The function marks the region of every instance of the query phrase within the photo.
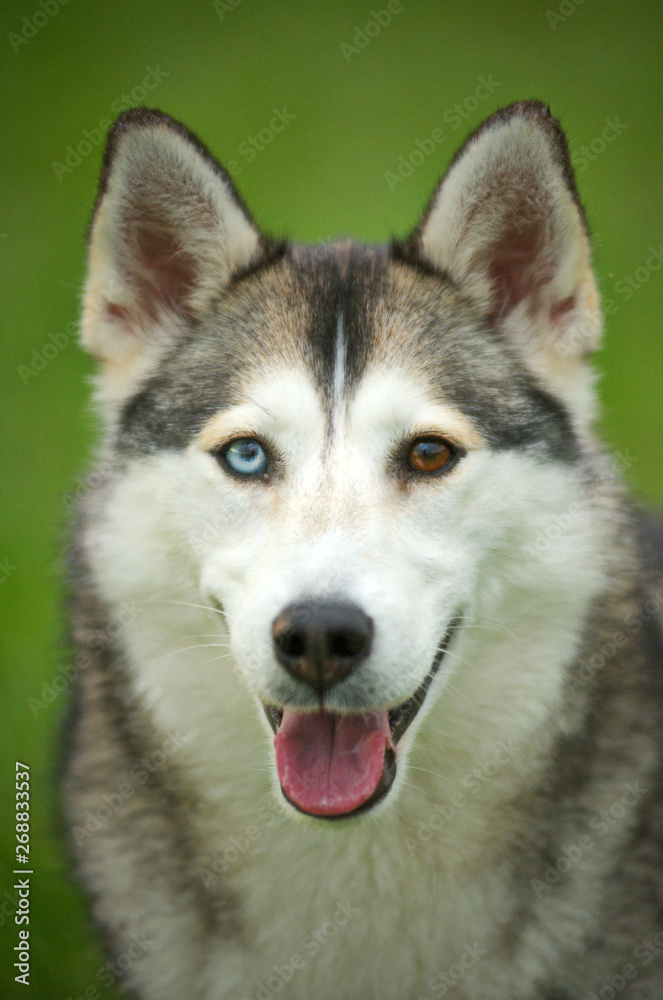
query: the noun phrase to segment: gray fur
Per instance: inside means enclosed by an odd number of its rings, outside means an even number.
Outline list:
[[[94,915],[113,956],[127,955],[136,934],[147,943],[126,970],[126,988],[144,1000],[214,1000],[228,995],[208,980],[220,955],[252,946],[241,899],[222,876],[207,884],[199,875],[209,863],[207,803],[200,801],[175,748],[166,752],[144,698],[137,689],[116,624],[120,611],[105,604],[91,570],[87,542],[128,462],[165,451],[182,452],[213,414],[244,399],[253,369],[267,356],[306,364],[333,420],[333,386],[338,313],[342,309],[346,339],[344,395],[350,400],[368,370],[385,367],[404,354],[434,398],[452,402],[478,426],[492,450],[530,454],[533,461],[569,467],[590,496],[610,547],[605,586],[587,610],[580,647],[567,669],[563,704],[513,766],[515,794],[489,818],[499,834],[497,851],[477,874],[474,905],[483,919],[488,881],[498,884],[504,904],[492,914],[491,946],[473,993],[464,979],[443,994],[463,1000],[489,1000],[491,968],[502,983],[511,963],[519,969],[533,935],[544,937],[552,957],[544,973],[526,983],[514,973],[508,1000],[578,1000],[615,995],[628,1000],[663,998],[663,587],[663,529],[658,521],[635,512],[599,446],[577,429],[567,404],[527,366],[496,323],[488,323],[475,303],[419,254],[419,229],[408,243],[384,250],[345,245],[265,251],[187,325],[184,333],[124,401],[102,453],[102,464],[115,470],[83,502],[71,558],[72,636],[82,664],[69,729],[64,804],[78,875],[89,893]],[[408,913],[404,911],[400,940],[382,939],[379,925],[373,928],[374,947],[398,968],[398,955],[416,945],[408,937]],[[324,833],[310,831],[320,842],[320,862],[301,891],[316,893],[333,874],[326,870]],[[336,997],[359,1000],[340,948]],[[547,125],[576,202],[563,136],[556,125]],[[275,845],[289,834],[286,817],[262,834]],[[276,886],[288,887],[305,869],[270,872]],[[390,826],[376,819],[376,843],[387,844]],[[301,997],[296,976],[280,996]],[[105,159],[103,188],[112,169],[113,145]],[[384,908],[395,907],[386,873]],[[442,924],[447,917],[443,895],[436,910]],[[257,996],[255,983],[248,982],[241,996]],[[528,116],[543,115],[539,105],[526,105]],[[358,870],[371,859],[355,857]]]
[[[404,346],[395,329],[391,339],[383,343],[377,332],[399,309],[402,283],[408,284],[408,348],[413,364],[429,379],[440,398],[451,400],[477,421],[494,449],[529,447],[565,461],[576,459],[579,450],[564,405],[539,384],[502,341],[497,330],[486,328],[480,315],[450,286],[384,249],[355,246],[340,248],[334,245],[322,248],[293,247],[266,268],[239,280],[161,363],[158,369],[124,405],[117,444],[124,453],[143,454],[162,448],[184,448],[212,414],[239,401],[243,384],[263,352],[305,363],[331,405],[338,309],[342,306],[347,340],[346,389],[351,396],[368,363],[390,362]],[[292,330],[291,341],[274,340],[272,329]]]

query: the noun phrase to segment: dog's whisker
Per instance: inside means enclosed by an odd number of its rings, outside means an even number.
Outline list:
[[[235,769],[236,773],[262,773],[271,775],[271,770],[269,763],[261,764],[256,763],[255,765],[245,764],[236,766]]]
[[[229,652],[231,649],[230,643],[221,641],[222,642],[202,643],[196,643],[188,647],[184,647],[173,650],[166,655],[174,655],[175,653],[179,653],[200,648],[218,648]]]
[[[188,651],[205,648],[225,648],[221,643],[199,643],[189,646],[180,648],[165,654],[167,656],[177,655]]]
[[[435,777],[450,785],[454,784],[450,779],[440,773],[417,765],[409,764],[409,770],[417,770],[426,773],[430,774]]]
[[[404,785],[412,788],[416,791],[427,796],[435,802],[440,805],[446,804],[431,793],[410,781],[406,780],[403,783]]]
[[[265,748],[266,744],[264,739],[247,749],[245,749],[238,759],[242,759],[250,753],[251,753],[260,747]]]
[[[378,818],[374,813],[370,813],[369,815],[372,822],[376,828],[380,831],[380,835],[384,836],[384,829]],[[399,815],[402,820],[407,821],[407,815],[401,807],[394,801],[392,805],[393,810]]]
[[[221,615],[225,620],[228,617],[225,611],[218,607],[171,599],[150,599],[136,601],[137,604],[164,604],[177,605],[196,608]]]
[[[445,695],[447,695],[466,705],[471,709],[475,704],[472,699],[458,689],[457,685],[450,682],[445,691]]]
[[[224,660],[231,660],[233,665],[233,669],[239,679],[241,679],[241,676],[230,651],[226,651],[203,662],[200,666],[205,666],[217,661]]]
[[[471,672],[481,670],[481,665],[473,661],[463,657],[454,652],[446,652],[444,657],[454,660],[459,666],[463,667],[466,671]],[[447,686],[444,690],[450,690],[454,682],[458,679],[456,674],[451,674],[448,681]]]
[[[217,638],[229,645],[229,640],[228,636],[217,632],[209,633],[188,634],[187,638],[191,639],[204,638]]]
[[[517,640],[519,636],[523,634],[522,630],[514,629],[503,622],[482,617],[481,619],[469,617],[463,621],[463,628],[468,630],[477,629],[483,629],[503,632],[513,638]]]

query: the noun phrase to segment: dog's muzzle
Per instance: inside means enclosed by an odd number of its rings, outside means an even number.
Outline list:
[[[369,655],[373,637],[373,623],[356,604],[342,602],[303,602],[289,606],[275,619],[272,632],[275,657],[291,676],[313,688],[319,697],[320,707],[316,712],[292,707],[263,706],[275,734],[276,765],[283,793],[295,808],[307,814],[328,819],[348,818],[369,809],[388,793],[396,776],[397,744],[419,711],[460,622],[460,615],[454,618],[439,646],[430,669],[421,685],[407,701],[393,708],[341,714],[324,710],[324,695],[329,688],[347,678]]]

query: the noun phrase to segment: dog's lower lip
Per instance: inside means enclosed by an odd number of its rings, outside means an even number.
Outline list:
[[[462,615],[456,615],[452,621],[438,649],[429,672],[420,686],[408,700],[393,709],[389,710],[388,714],[393,745],[396,746],[416,716],[424,701],[429,687],[438,671],[443,658],[461,620]],[[263,709],[273,732],[277,734],[283,715],[283,711],[272,705],[263,703]]]

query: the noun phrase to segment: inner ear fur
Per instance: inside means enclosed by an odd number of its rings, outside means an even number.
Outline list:
[[[88,267],[82,329],[84,345],[105,362],[120,363],[155,351],[203,313],[210,301],[227,289],[235,275],[270,258],[277,246],[260,233],[227,174],[197,138],[178,122],[161,112],[134,108],[120,116],[109,133],[104,156],[99,190],[89,234]]]
[[[444,274],[478,304],[485,322],[505,330],[521,350],[531,355],[544,353],[548,362],[580,359],[598,346],[601,329],[598,295],[591,265],[591,250],[584,213],[578,196],[566,139],[560,126],[547,107],[537,101],[519,102],[493,114],[463,145],[438,186],[418,227],[395,251],[402,259],[419,262]]]

